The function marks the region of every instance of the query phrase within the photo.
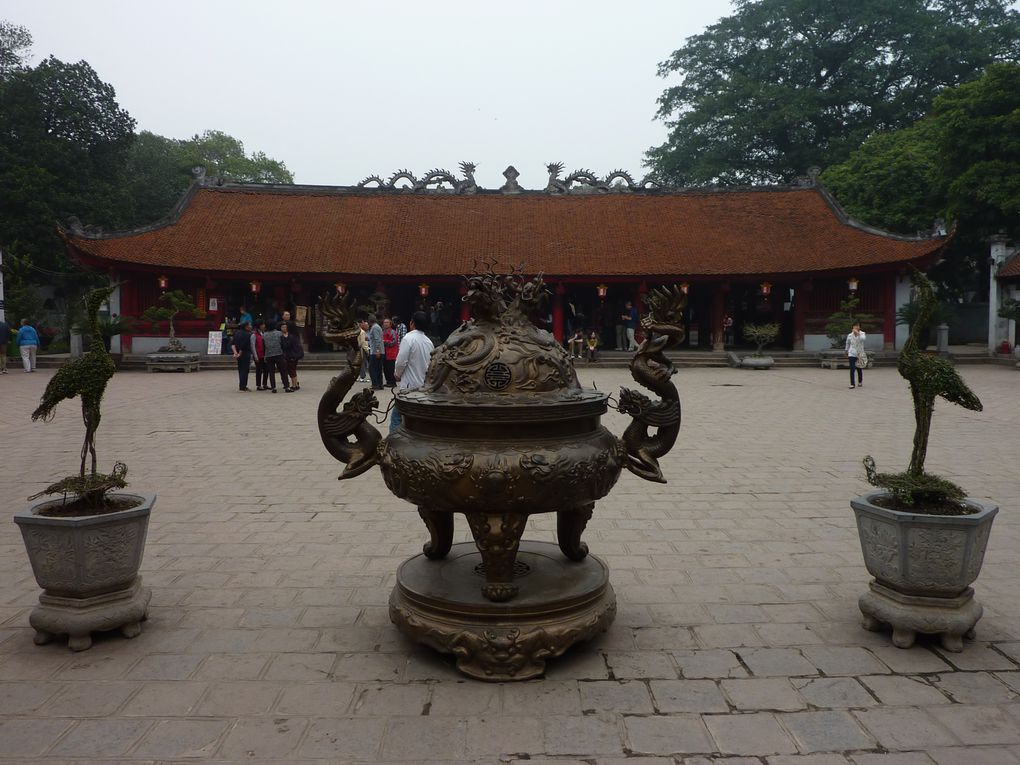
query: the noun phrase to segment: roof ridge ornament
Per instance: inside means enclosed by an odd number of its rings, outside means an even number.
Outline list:
[[[203,165],[199,164],[191,167],[191,172],[195,183],[200,186],[206,185],[207,168]]]
[[[502,173],[507,182],[498,190],[504,194],[511,193],[520,193],[524,191],[517,180],[520,174],[513,165],[509,165]]]

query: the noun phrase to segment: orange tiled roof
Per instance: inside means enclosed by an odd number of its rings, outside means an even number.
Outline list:
[[[1020,277],[1020,251],[1019,251],[999,269],[998,274],[998,278],[1013,278]]]
[[[219,188],[193,187],[171,221],[147,230],[104,236],[61,231],[71,247],[92,258],[147,266],[215,271],[403,275],[456,275],[469,272],[477,259],[494,258],[502,264],[524,263],[525,270],[553,275],[718,275],[801,273],[899,263],[932,255],[947,240],[898,237],[848,222],[819,188],[569,195],[480,193],[473,195],[378,192],[353,188],[228,186]]]

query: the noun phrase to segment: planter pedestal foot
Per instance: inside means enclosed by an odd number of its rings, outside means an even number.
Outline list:
[[[120,629],[125,637],[134,637],[141,633],[140,621],[146,616],[152,590],[141,586],[141,576],[131,586],[123,590],[87,598],[72,598],[40,594],[39,603],[30,615],[30,624],[36,631],[34,642],[40,645],[50,641],[54,635],[67,634],[69,638],[68,647],[74,651],[88,650],[92,643],[90,632]]]
[[[948,651],[957,652],[962,651],[964,637],[972,636],[976,624],[983,612],[981,605],[973,598],[974,590],[969,587],[956,597],[947,598],[904,595],[873,581],[869,584],[869,591],[860,597],[859,606],[864,617],[863,624],[866,629],[872,629],[879,625],[890,625],[893,629],[892,641],[898,648],[912,647],[917,633],[940,635],[943,648]]]

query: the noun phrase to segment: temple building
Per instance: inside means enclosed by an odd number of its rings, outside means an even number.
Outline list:
[[[852,220],[813,176],[795,186],[673,190],[616,171],[601,179],[583,170],[561,178],[562,166],[548,165],[549,181],[544,190],[523,190],[512,166],[503,173],[507,183],[497,190],[480,189],[473,180],[474,165],[463,163],[463,178],[435,170],[420,179],[403,170],[386,181],[374,176],[354,186],[232,184],[209,178],[197,167],[195,180],[166,219],[136,230],[106,234],[75,222],[59,231],[74,258],[123,282],[110,308],[123,316],[138,316],[166,290],[185,290],[199,306],[198,316],[176,321],[177,333],[196,349],[205,347],[206,334],[238,314],[241,307],[271,318],[287,308],[303,323],[306,343],[317,349],[315,305],[322,294],[351,291],[360,303],[404,316],[424,305],[450,330],[469,314],[460,300],[462,277],[480,263],[493,262],[504,268],[519,264],[527,274],[542,272],[553,293],[546,319],[558,339],[574,328],[600,332],[605,347],[614,347],[615,327],[628,300],[640,309],[647,289],[664,283],[677,284],[689,295],[687,348],[722,349],[725,318],[732,318],[735,338],[747,323],[777,322],[782,328],[778,348],[813,350],[829,347],[823,325],[844,298],[856,293],[860,311],[873,315],[881,327],[868,338],[873,347],[894,349],[905,339],[906,328],[895,326],[895,310],[910,300],[909,266],[929,267],[950,240],[943,230],[915,237],[890,234]],[[122,351],[144,353],[166,341],[160,327],[139,326],[122,340]]]

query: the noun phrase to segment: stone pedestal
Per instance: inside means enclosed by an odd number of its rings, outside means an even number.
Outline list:
[[[908,648],[912,646],[918,633],[940,635],[942,647],[949,651],[962,652],[964,638],[973,639],[974,627],[982,615],[983,609],[973,596],[975,591],[970,586],[956,597],[927,597],[901,594],[872,580],[869,590],[859,598],[859,607],[863,615],[863,627],[871,631],[878,631],[887,625],[893,628],[892,642],[899,648]]]
[[[36,631],[34,641],[38,646],[47,643],[56,635],[68,634],[69,638],[68,645],[74,652],[88,649],[92,645],[91,632],[118,629],[125,638],[132,638],[141,633],[141,622],[146,619],[151,590],[141,586],[141,576],[129,588],[87,598],[62,597],[42,593],[28,621]]]
[[[166,371],[175,372],[179,371],[184,372],[200,371],[200,357],[199,353],[181,352],[160,352],[146,355],[146,367],[149,372]]]
[[[516,558],[514,580],[524,580],[518,595],[508,602],[493,602],[482,595],[486,572],[481,555],[473,542],[455,544],[444,559],[430,560],[424,553],[406,560],[397,571],[397,583],[390,597],[390,618],[410,638],[457,657],[457,669],[472,678],[489,681],[527,680],[543,674],[547,658],[558,656],[574,644],[606,630],[617,612],[615,594],[610,584],[606,564],[591,554],[578,561],[569,561],[555,544],[522,540]]]

